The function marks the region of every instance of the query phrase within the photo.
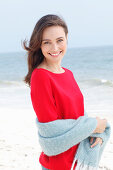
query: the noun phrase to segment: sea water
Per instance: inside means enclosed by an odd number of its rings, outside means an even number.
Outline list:
[[[112,115],[113,117],[113,47],[111,46],[103,46],[101,47],[91,47],[77,48],[73,48],[67,49],[67,51],[63,58],[62,63],[62,67],[68,68],[69,69],[73,72],[75,79],[77,82],[83,94],[84,98],[84,105],[86,109],[89,113],[101,114],[105,114]],[[15,107],[20,108],[22,107],[27,108],[31,107],[30,92],[29,86],[25,84],[23,80],[28,71],[27,62],[27,56],[26,52],[13,52],[11,53],[1,53],[0,56],[0,107]]]

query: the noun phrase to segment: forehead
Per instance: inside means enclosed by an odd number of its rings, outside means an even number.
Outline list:
[[[65,37],[65,35],[64,28],[60,26],[50,26],[52,27],[48,27],[43,31],[42,38],[43,39],[55,39],[59,37]]]

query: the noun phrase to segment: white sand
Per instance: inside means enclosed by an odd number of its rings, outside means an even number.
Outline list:
[[[3,170],[31,170],[38,170],[42,169],[38,161],[41,150],[37,137],[37,130],[35,124],[35,116],[34,112],[31,107],[31,109],[27,110],[28,109],[18,109],[20,110],[14,109],[0,109],[0,169]],[[111,170],[113,169],[112,165],[113,159],[113,143],[112,138],[113,140],[113,133],[112,136],[107,144],[101,159],[100,164],[100,168],[101,170],[103,166],[104,167],[103,169],[107,170]],[[111,118],[109,116],[109,121],[111,125],[113,123]]]
[[[38,144],[37,129],[35,123],[35,113],[32,107],[30,100],[29,92],[30,91],[26,90],[27,93],[20,94],[19,89],[18,90],[18,94],[15,95],[15,90],[14,93],[11,91],[7,94],[6,98],[4,97],[3,107],[0,106],[0,170],[41,170],[41,166],[38,160],[41,152],[41,149],[39,143]],[[108,143],[107,144],[103,154],[100,162],[100,166],[99,170],[103,169],[104,170],[113,170],[113,133],[112,133]],[[107,119],[113,128],[113,114],[109,115],[109,117],[106,113],[102,112],[100,113],[104,113],[104,115],[103,115],[99,113],[98,116],[102,117]],[[95,113],[90,111],[94,108],[90,105],[88,108],[88,113],[90,113],[92,117],[97,115],[93,114]],[[7,107],[5,109],[5,102],[7,103]],[[9,99],[7,99],[8,97],[9,95]],[[103,110],[104,112],[104,107]],[[96,109],[95,112],[96,114]]]
[[[25,109],[21,110],[13,109],[0,109],[0,169],[3,170],[39,170],[42,168],[41,167],[38,161],[39,156],[41,151],[40,147],[38,143],[37,134],[37,130],[35,126],[35,119],[34,115],[33,110],[29,110]]]

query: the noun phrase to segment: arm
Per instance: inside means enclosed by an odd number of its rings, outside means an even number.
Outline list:
[[[92,118],[84,116],[81,116],[77,119],[61,119],[46,123],[41,123],[37,121],[38,131],[39,142],[40,144],[42,149],[46,155],[50,156],[59,154],[69,149],[73,146],[79,143],[88,137],[92,134],[97,125],[97,121],[96,118]]]
[[[49,122],[57,119],[58,117],[57,110],[55,105],[55,101],[53,96],[52,91],[50,80],[48,75],[44,72],[39,70],[35,70],[32,74],[31,79],[31,90],[30,95],[31,93],[31,99],[34,110],[39,121],[40,122]]]
[[[102,138],[103,142],[104,140],[104,135],[105,137],[104,133],[105,134],[104,132],[106,128],[109,128],[109,124],[108,124],[106,119],[100,119],[97,117],[96,116],[97,124],[96,128],[90,136],[91,137],[98,137]],[[86,111],[84,111],[84,115],[88,116],[88,115]]]
[[[104,132],[107,125],[107,120],[105,119],[101,119],[98,117],[96,117],[97,122],[97,126],[93,133],[103,133]],[[86,111],[84,109],[84,116],[85,114],[88,118],[88,115]]]

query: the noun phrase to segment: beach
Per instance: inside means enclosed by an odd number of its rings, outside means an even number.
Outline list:
[[[38,141],[37,128],[35,123],[36,115],[33,109],[30,96],[30,88],[23,82],[23,78],[27,72],[27,68],[26,61],[24,55],[20,53],[16,54],[1,54],[0,57],[1,62],[0,63],[0,122],[0,170],[41,170],[41,166],[39,162],[39,158],[41,151],[42,151]],[[67,55],[62,64],[62,66],[67,68],[72,71],[79,86],[83,94],[84,98],[84,105],[85,109],[89,116],[94,117],[106,118],[111,126],[111,135],[109,140],[102,155],[99,167],[99,170],[113,170],[113,131],[112,133],[113,125],[113,79],[112,75],[113,71],[112,62],[113,64],[112,50],[110,51],[111,48],[106,47],[106,53],[103,49],[97,49],[95,54],[95,49],[85,49],[71,50]],[[96,63],[96,59],[98,59],[98,63]],[[68,57],[70,52],[70,58]],[[79,58],[76,57],[79,56]]]
[[[0,156],[0,168],[3,170],[14,170],[12,169],[18,170],[22,169],[23,170],[41,170],[41,168],[40,164],[38,160],[41,152],[41,150],[40,146],[38,142],[37,130],[35,122],[35,117],[36,119],[35,113],[32,107],[30,96],[29,92],[30,92],[29,88],[25,86],[24,89],[22,88],[17,88],[19,93],[15,94],[15,90],[13,92],[9,92],[7,95],[11,96],[11,100],[7,101],[7,103],[8,107],[4,107],[6,106],[0,108]],[[113,132],[106,146],[100,162],[100,168],[98,169],[112,170],[113,154]],[[109,122],[112,128],[113,126],[113,118],[112,114],[111,116],[104,112],[103,114],[98,112],[98,117],[105,118],[109,121]],[[85,101],[85,105],[87,106],[86,110],[90,116],[95,117],[97,116],[96,112],[94,109],[91,113],[92,108],[93,108],[91,104],[90,105],[86,102],[90,102],[89,101]],[[24,91],[23,96],[21,93]],[[90,101],[90,96],[89,95],[89,99]],[[6,100],[5,97],[4,100]],[[18,101],[18,106],[17,104]]]
[[[15,94],[15,90],[12,88],[7,96],[9,95],[10,99],[9,102],[7,101],[7,107],[0,107],[0,169],[3,170],[14,170],[12,169],[18,170],[22,169],[23,170],[38,170],[42,169],[38,161],[39,156],[41,152],[41,150],[37,137],[37,130],[35,124],[35,114],[30,102],[29,94],[29,90],[27,88],[27,94],[25,89],[20,88],[19,90],[17,87],[18,92],[19,93]],[[9,99],[5,97],[5,93],[4,95],[4,100],[3,102],[7,100]],[[22,95],[23,90],[25,90],[26,95]],[[2,91],[3,93],[3,88]],[[28,104],[28,109],[27,107]]]

